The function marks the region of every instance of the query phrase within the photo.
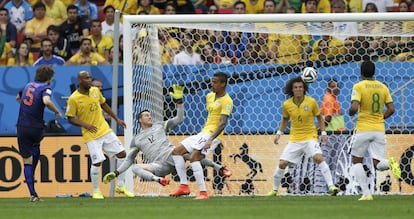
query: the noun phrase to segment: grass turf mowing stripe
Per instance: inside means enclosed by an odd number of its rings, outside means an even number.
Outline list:
[[[70,219],[89,218],[104,218],[137,219],[152,218],[181,219],[185,218],[210,219],[218,218],[223,219],[274,218],[290,218],[321,219],[325,218],[346,219],[354,218],[373,219],[398,219],[413,218],[414,212],[412,205],[414,201],[414,196],[408,195],[385,195],[383,196],[374,196],[374,201],[356,201],[361,196],[340,196],[336,197],[326,196],[288,196],[266,197],[212,197],[208,200],[197,201],[190,197],[173,198],[169,197],[156,197],[150,198],[146,197],[126,198],[107,198],[103,200],[94,200],[90,198],[45,198],[43,202],[35,203],[30,203],[27,198],[23,199],[0,199],[0,208],[1,218],[14,219],[39,218],[43,219],[48,218]]]

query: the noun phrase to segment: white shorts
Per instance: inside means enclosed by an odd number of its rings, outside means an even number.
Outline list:
[[[385,155],[386,141],[386,136],[384,132],[362,132],[358,133],[357,131],[354,138],[354,141],[351,148],[351,153],[353,156],[362,158],[366,156],[368,151],[368,153],[372,156],[372,158],[379,160],[383,159]]]
[[[280,157],[280,160],[285,160],[291,163],[295,164],[299,162],[302,158],[302,156],[308,157],[312,157],[316,154],[322,154],[322,153],[319,142],[314,140],[307,140],[309,141],[299,142],[289,142],[284,149]]]
[[[211,135],[207,133],[199,133],[196,135],[194,135],[187,138],[182,141],[181,143],[186,149],[190,154],[193,150],[199,150],[202,154],[206,155],[215,150],[215,149],[221,142],[220,140],[216,139],[214,139],[212,143],[210,148],[208,150],[204,150],[204,148],[205,144],[210,137]]]
[[[90,141],[86,143],[90,156],[93,165],[94,164],[99,163],[105,160],[105,156],[104,151],[105,151],[107,155],[111,157],[125,150],[122,144],[119,139],[115,134],[114,132],[111,132],[97,139]]]

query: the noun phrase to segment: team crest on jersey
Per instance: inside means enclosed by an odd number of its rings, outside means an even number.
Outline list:
[[[96,93],[93,93],[93,97],[95,98],[99,98],[98,97]]]
[[[309,109],[309,108],[306,104],[304,107],[304,111],[308,111]]]

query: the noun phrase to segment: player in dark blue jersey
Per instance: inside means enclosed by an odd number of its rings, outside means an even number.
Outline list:
[[[27,84],[22,91],[17,97],[17,100],[20,101],[20,106],[17,124],[17,132],[19,151],[23,158],[25,179],[31,196],[29,201],[33,202],[40,201],[34,187],[34,173],[40,154],[40,143],[44,136],[44,122],[43,118],[45,106],[47,107],[55,113],[57,118],[61,118],[62,115],[51,99],[52,91],[50,84],[54,74],[54,70],[48,66],[40,66],[36,71],[35,80]]]

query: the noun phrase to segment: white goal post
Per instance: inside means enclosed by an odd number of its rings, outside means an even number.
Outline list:
[[[272,133],[276,133],[281,117],[281,101],[285,99],[283,88],[287,80],[298,75],[301,69],[310,64],[317,68],[319,74],[317,82],[310,84],[309,95],[317,99],[319,104],[325,92],[327,81],[333,78],[339,82],[343,96],[338,97],[342,105],[342,110],[346,115],[351,97],[346,96],[359,76],[358,63],[364,58],[354,59],[346,52],[337,59],[325,61],[307,59],[299,63],[280,63],[276,60],[264,62],[249,61],[243,62],[245,52],[256,37],[261,33],[278,37],[282,35],[307,35],[311,36],[335,35],[333,26],[322,26],[316,31],[310,29],[282,27],[278,24],[290,23],[304,26],[308,23],[356,22],[359,28],[355,31],[341,32],[344,38],[361,36],[379,39],[375,48],[365,47],[371,57],[376,56],[378,80],[388,83],[391,91],[395,97],[397,114],[386,121],[387,132],[390,137],[387,155],[397,156],[401,166],[406,171],[411,170],[412,163],[404,163],[406,152],[411,150],[410,141],[414,140],[410,134],[414,126],[413,105],[409,100],[414,100],[414,95],[408,91],[412,88],[412,66],[408,56],[404,61],[394,59],[397,55],[395,51],[399,49],[398,53],[414,51],[411,39],[414,39],[414,13],[326,13],[305,14],[187,15],[123,15],[124,60],[123,69],[124,119],[128,128],[124,130],[124,144],[127,150],[134,135],[139,129],[136,116],[139,111],[145,109],[151,109],[155,120],[161,120],[174,114],[170,100],[166,94],[172,84],[178,83],[187,87],[184,101],[187,118],[184,125],[171,133],[171,141],[176,144],[185,137],[200,130],[203,124],[203,96],[208,90],[208,79],[214,71],[224,71],[229,74],[230,93],[235,103],[235,108],[225,131],[227,135],[218,161],[233,169],[234,175],[218,188],[213,184],[209,190],[218,194],[234,195],[253,194],[263,195],[271,188],[273,171],[276,166],[281,150],[287,141],[287,135],[277,147],[273,145]],[[203,38],[200,30],[209,30],[217,32],[238,32],[242,34],[252,34],[236,62],[233,57],[214,63],[205,63],[189,66],[175,66],[171,63],[163,64],[158,32],[162,28],[191,29],[188,33],[195,39]],[[343,183],[344,179],[352,181],[346,184],[342,194],[355,194],[360,192],[348,173],[349,163],[349,143],[350,133],[334,133],[329,137],[336,144],[326,148],[324,152],[332,154],[331,148],[336,147],[330,165],[335,183]],[[288,186],[285,193],[300,194],[324,194],[317,171],[312,164],[305,159],[300,165],[290,169],[290,182],[287,175],[284,182]],[[393,180],[391,188],[388,192],[379,187],[386,181],[388,174],[371,173],[372,190],[378,193],[414,193],[414,181],[412,173],[407,172],[402,181]],[[129,175],[127,186],[140,195],[150,194],[167,195],[170,190],[174,190],[177,184],[173,184],[166,188],[155,186],[152,191],[137,191],[136,184],[138,180]],[[400,37],[407,47],[403,50],[394,45],[388,52],[389,44],[379,49],[387,37]],[[245,144],[250,146],[250,163],[242,161],[240,152]],[[364,22],[382,23],[381,29],[375,33],[370,26],[364,27]],[[396,29],[391,27],[396,23],[402,26],[402,22],[409,22],[412,26],[407,29]],[[351,131],[355,120],[346,116],[347,130]],[[216,174],[209,170],[205,177],[214,184]],[[255,187],[254,191],[243,190],[250,178]],[[257,53],[263,53],[267,44],[260,47]],[[307,55],[311,56],[315,49],[310,49]],[[368,171],[375,172],[367,162]],[[171,110],[170,115],[165,115],[165,110]],[[174,40],[181,41],[178,33]],[[205,40],[213,45],[210,37]],[[254,177],[246,176],[254,171]],[[343,40],[343,47],[349,41]]]

